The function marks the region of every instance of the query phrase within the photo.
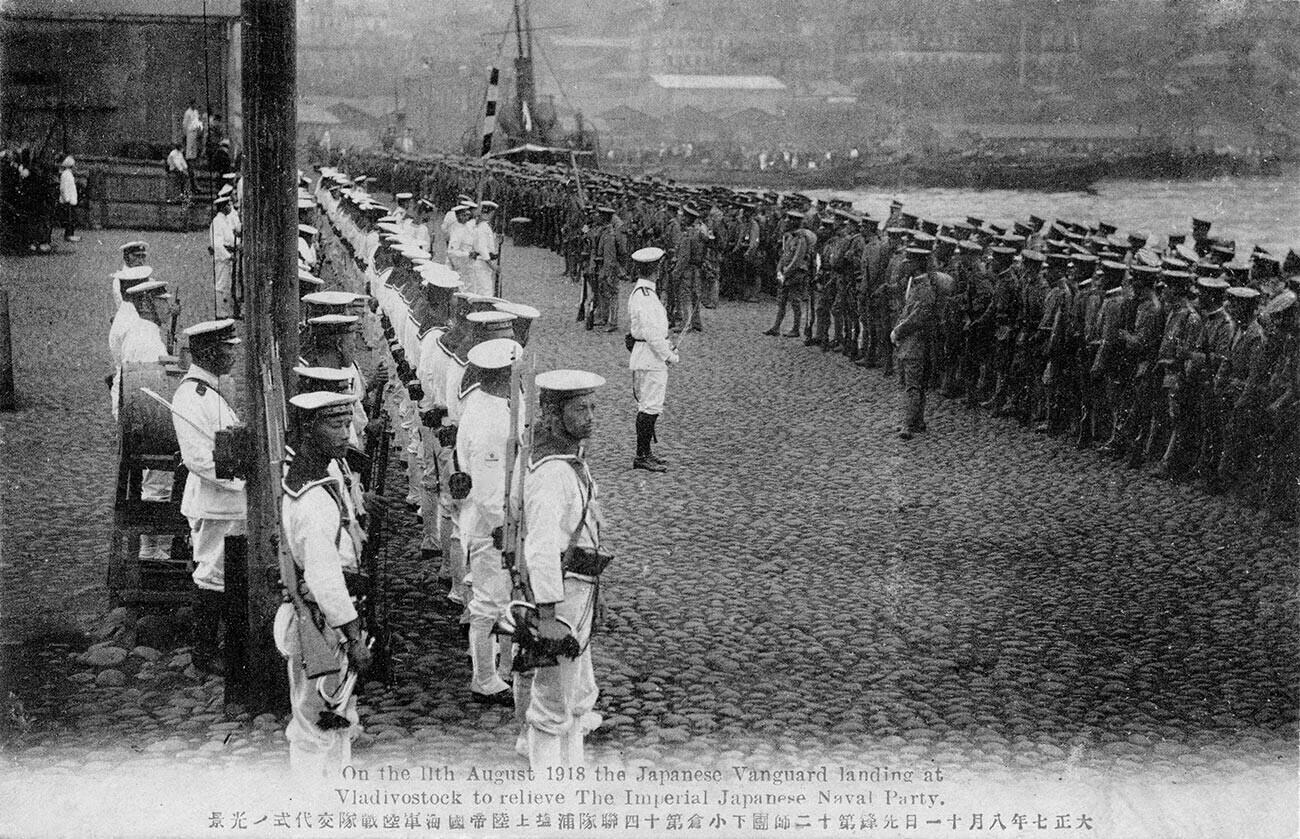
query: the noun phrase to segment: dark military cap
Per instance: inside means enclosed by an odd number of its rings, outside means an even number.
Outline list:
[[[984,229],[993,235],[1002,236],[1007,232],[1005,227],[991,223],[986,224]]]
[[[1205,238],[1205,233],[1207,235],[1212,225],[1212,222],[1194,217],[1191,220],[1192,231],[1195,238]]]
[[[1160,273],[1162,281],[1167,285],[1182,287],[1191,287],[1193,277],[1191,273],[1184,271],[1165,271]]]
[[[1020,236],[1027,237],[1034,232],[1030,226],[1020,221],[1014,221],[1013,224],[1012,229],[1015,234]]]
[[[1186,234],[1175,232],[1171,232],[1168,236],[1168,245],[1170,248],[1174,248],[1186,242]]]
[[[1098,221],[1097,230],[1102,234],[1106,236],[1111,236],[1117,233],[1118,229],[1114,224],[1102,221]]]
[[[1109,276],[1122,278],[1127,268],[1124,263],[1112,260],[1102,260],[1100,264],[1102,272]]]
[[[1049,252],[1046,256],[1046,261],[1054,267],[1061,268],[1067,267],[1071,261],[1071,255],[1067,253],[1057,252]]]
[[[1257,254],[1252,259],[1257,274],[1263,278],[1273,278],[1282,276],[1280,261],[1275,257],[1269,254]]]
[[[902,226],[908,229],[916,229],[918,222],[918,217],[915,215],[907,213],[901,213],[899,217]]]
[[[1018,251],[1014,248],[1003,245],[996,245],[990,248],[990,252],[994,255],[1000,257],[1014,257]]]
[[[921,230],[930,235],[934,235],[938,234],[939,226],[937,222],[929,220],[920,220],[919,223]]]
[[[970,225],[973,228],[982,228],[984,225],[984,220],[973,216],[966,216],[966,224]]]
[[[928,257],[930,255],[930,251],[924,247],[914,246],[910,246],[905,249],[906,257],[919,259]]]
[[[1099,261],[1098,257],[1090,253],[1078,253],[1073,255],[1073,261],[1077,264],[1083,264],[1094,265]]]
[[[1199,290],[1212,294],[1218,292],[1224,292],[1231,286],[1228,282],[1220,277],[1215,276],[1213,277],[1201,277],[1196,280],[1196,284]]]
[[[1131,278],[1136,282],[1140,282],[1150,284],[1155,282],[1160,273],[1157,267],[1137,263],[1133,263],[1129,267]]]
[[[1028,218],[1028,226],[1035,232],[1045,226],[1046,220],[1036,215],[1031,214]]]

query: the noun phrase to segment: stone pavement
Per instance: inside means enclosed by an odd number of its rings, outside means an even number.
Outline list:
[[[631,471],[634,408],[621,334],[587,333],[573,322],[578,294],[552,253],[505,249],[505,294],[543,310],[533,332],[537,369],[579,366],[605,375],[591,464],[606,502],[608,546],[617,556],[601,588],[607,609],[593,645],[606,725],[589,742],[597,761],[662,765],[935,762],[970,773],[1167,771],[1208,777],[1295,766],[1297,690],[1296,532],[1232,501],[1145,476],[951,403],[933,400],[928,433],[904,444],[893,435],[894,383],[790,339],[762,337],[772,304],[731,304],[704,313],[706,332],[685,337],[682,364],[672,370],[658,451],[671,462],[667,475]],[[3,424],[4,554],[0,574],[12,680],[23,707],[11,722],[1,763],[66,770],[111,767],[128,758],[146,766],[272,766],[284,762],[283,718],[222,708],[220,680],[200,678],[164,616],[142,627],[123,611],[102,620],[114,442],[101,380],[108,366],[102,287],[128,231],[89,234],[76,254],[3,261],[0,280],[11,293],[23,412],[0,417]],[[395,577],[390,608],[399,651],[395,683],[365,687],[358,763],[450,761],[471,754],[479,764],[517,765],[510,714],[467,704],[469,668],[454,614],[419,563],[416,527],[403,508],[392,519],[387,562]],[[159,275],[180,283],[185,301],[202,301],[202,237],[146,233]],[[405,492],[401,470],[393,468],[388,483],[396,500]]]

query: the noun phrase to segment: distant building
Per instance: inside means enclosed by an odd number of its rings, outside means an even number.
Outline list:
[[[716,115],[728,112],[753,108],[775,114],[781,113],[790,98],[786,85],[778,79],[770,76],[743,76],[652,74],[644,85],[640,94],[641,109],[651,114],[661,116],[689,107]]]
[[[75,0],[5,0],[0,6],[0,58],[3,62],[1,142],[24,142],[78,154],[163,159],[172,140],[183,137],[182,117],[190,101],[219,115],[237,142],[240,127],[239,42],[239,0]]]

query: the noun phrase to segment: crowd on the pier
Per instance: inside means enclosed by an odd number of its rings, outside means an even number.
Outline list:
[[[898,433],[903,439],[925,431],[924,406],[927,390],[1008,417],[1039,433],[1061,436],[1134,468],[1145,466],[1170,479],[1197,480],[1210,492],[1232,492],[1287,519],[1294,518],[1300,454],[1297,450],[1300,254],[1280,255],[1213,235],[1211,222],[1193,218],[1188,229],[1158,237],[1105,222],[1031,216],[1015,220],[919,218],[896,200],[877,218],[842,201],[819,202],[803,195],[684,186],[553,166],[440,158],[421,161],[370,158],[354,163],[443,207],[473,195],[493,200],[520,242],[542,244],[564,255],[567,275],[584,283],[587,326],[618,330],[619,289],[638,247],[657,246],[666,252],[659,291],[674,329],[705,329],[704,312],[723,298],[755,302],[761,289],[777,295],[775,323],[767,335],[803,336],[804,344],[842,353],[861,366],[901,377],[903,396]],[[794,319],[780,334],[788,310]]]

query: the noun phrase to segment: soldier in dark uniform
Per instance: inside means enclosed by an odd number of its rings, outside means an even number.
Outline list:
[[[1090,447],[1097,440],[1109,440],[1114,431],[1114,411],[1120,383],[1122,350],[1119,334],[1123,321],[1125,303],[1122,285],[1126,270],[1122,263],[1104,259],[1085,291],[1080,295],[1079,312],[1081,333],[1078,357],[1080,388],[1080,406],[1076,447],[1082,449]]]
[[[1103,453],[1118,457],[1135,456],[1140,464],[1151,415],[1153,390],[1159,387],[1160,380],[1155,363],[1165,322],[1165,302],[1155,290],[1158,268],[1142,265],[1131,265],[1129,271],[1133,290],[1131,323],[1125,316],[1125,326],[1120,333],[1125,352],[1125,370],[1122,379],[1127,383],[1117,408],[1116,435],[1101,448]]]
[[[1257,289],[1243,286],[1228,288],[1227,296],[1237,328],[1227,357],[1219,367],[1214,383],[1220,429],[1218,434],[1222,447],[1216,476],[1204,475],[1210,491],[1237,488],[1252,482],[1248,479],[1254,472],[1254,461],[1249,455],[1252,446],[1258,440],[1263,425],[1260,408],[1259,382],[1262,377],[1263,355],[1266,341],[1264,328],[1256,314],[1261,295]]]
[[[1170,466],[1169,457],[1177,449],[1179,436],[1187,431],[1187,416],[1194,411],[1194,403],[1188,400],[1190,388],[1186,375],[1186,365],[1194,348],[1199,345],[1201,333],[1201,318],[1195,307],[1195,294],[1190,273],[1177,271],[1164,271],[1166,316],[1156,363],[1159,382],[1154,386],[1151,419],[1145,447],[1141,454],[1131,455],[1129,465],[1136,466],[1160,453],[1164,453],[1158,468],[1161,474],[1168,474]]]
[[[961,305],[960,320],[963,338],[959,354],[950,371],[952,378],[947,385],[953,397],[964,393],[966,407],[977,407],[984,395],[984,389],[990,376],[993,329],[992,320],[983,318],[993,298],[993,276],[983,263],[983,247],[972,239],[962,239],[958,244],[957,266],[954,275],[956,282],[956,293]]]
[[[1216,477],[1222,444],[1220,435],[1221,419],[1218,412],[1219,404],[1213,384],[1231,349],[1237,326],[1224,303],[1229,284],[1218,276],[1198,279],[1198,307],[1202,324],[1199,345],[1191,354],[1185,367],[1185,377],[1189,391],[1184,402],[1193,406],[1189,416],[1183,417],[1183,430],[1175,430],[1174,442],[1180,447],[1167,453],[1165,461],[1171,469],[1176,469],[1194,457],[1193,477]]]
[[[922,248],[912,246],[905,250],[906,257],[903,305],[898,322],[890,332],[890,340],[895,346],[902,396],[898,432],[899,439],[908,440],[916,433],[928,431],[924,415],[926,379],[925,367],[929,356],[929,344],[933,335],[935,297],[931,280],[931,273],[927,268],[930,252]]]

